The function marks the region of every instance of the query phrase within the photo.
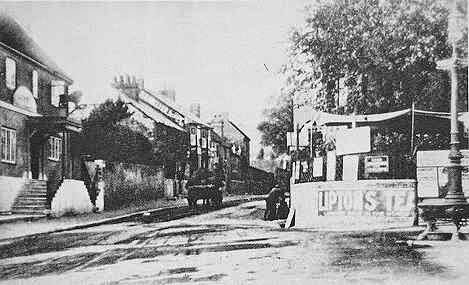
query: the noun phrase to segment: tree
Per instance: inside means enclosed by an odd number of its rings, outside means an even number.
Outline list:
[[[277,100],[275,106],[273,106],[264,110],[264,116],[267,118],[256,127],[261,133],[261,144],[265,146],[271,146],[273,151],[277,154],[284,153],[287,151],[286,144],[287,133],[293,130],[293,108],[291,94],[283,93]]]
[[[307,8],[304,25],[294,30],[290,36],[289,61],[285,66],[284,72],[287,77],[286,88],[295,95],[297,104],[312,103],[317,109],[330,112],[361,113],[371,113],[386,112],[410,107],[412,101],[416,102],[417,107],[428,110],[449,111],[449,77],[447,73],[436,69],[436,61],[450,57],[451,50],[447,40],[448,12],[443,1],[423,0],[419,1],[407,0],[386,1],[340,0],[320,3]],[[461,108],[467,103],[467,68],[459,69]],[[467,21],[459,45],[459,53],[467,56]],[[342,109],[338,105],[338,93],[348,89],[348,102]],[[460,5],[460,12],[467,15],[465,5]]]
[[[175,174],[181,175],[185,172],[183,168],[178,174],[177,167],[185,168],[187,152],[189,145],[188,137],[186,133],[166,126],[162,124],[155,124],[154,129],[154,140],[153,144],[154,148],[154,155],[157,162],[165,167],[165,175],[169,178],[174,178]]]
[[[146,134],[148,131],[143,125],[135,126],[139,122],[129,121],[132,115],[125,103],[120,100],[115,101],[107,100],[91,111],[90,116],[83,121],[83,152],[87,154],[91,154],[93,157],[110,161],[114,161],[147,164],[155,164],[156,162],[153,153],[152,144]]]

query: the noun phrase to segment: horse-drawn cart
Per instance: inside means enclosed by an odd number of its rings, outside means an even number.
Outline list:
[[[207,184],[203,185],[196,185],[188,186],[188,193],[187,197],[188,203],[190,208],[196,208],[197,202],[198,200],[202,199],[206,202],[213,206],[220,207],[222,206],[222,191],[214,185],[212,184]]]

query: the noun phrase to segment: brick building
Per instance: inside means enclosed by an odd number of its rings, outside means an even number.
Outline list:
[[[250,139],[229,117],[228,113],[222,113],[218,114],[215,114],[208,124],[213,130],[214,132],[218,134],[227,141],[230,142],[231,148],[230,164],[232,169],[232,179],[237,180],[246,180],[250,163]]]
[[[68,104],[67,100],[68,86],[72,84],[72,80],[46,55],[16,20],[0,11],[0,165],[0,212],[40,212],[49,207],[47,201],[57,189],[64,178],[81,177],[80,168],[79,151],[73,147],[78,139],[77,133],[82,129],[80,123],[68,119]]]
[[[129,104],[135,112],[135,116],[139,117],[139,121],[145,124],[150,130],[154,124],[164,125],[174,130],[186,133],[188,140],[185,174],[187,179],[197,169],[202,168],[213,169],[216,163],[223,166],[226,173],[228,189],[230,188],[231,180],[239,181],[247,179],[249,163],[249,144],[250,140],[233,122],[229,120],[226,114],[222,117],[216,115],[211,122],[207,123],[200,119],[200,104],[192,104],[188,111],[175,103],[175,92],[170,90],[156,91],[150,91],[145,88],[142,80],[121,77],[115,79],[113,86],[122,94],[121,99]]]

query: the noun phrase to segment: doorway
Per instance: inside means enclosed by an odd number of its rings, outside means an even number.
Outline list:
[[[31,163],[30,168],[31,166],[31,171],[32,179],[38,179],[42,177],[43,167],[43,141],[39,135],[35,135],[31,137],[30,142],[30,149]]]

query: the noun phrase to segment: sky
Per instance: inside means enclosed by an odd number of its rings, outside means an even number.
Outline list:
[[[278,70],[285,61],[289,30],[302,23],[304,6],[309,2],[304,0],[266,1],[201,2],[185,1],[147,2],[18,2],[2,3],[3,7],[20,21],[32,35],[35,40],[45,51],[74,81],[73,89],[83,91],[83,104],[94,104],[102,102],[107,98],[116,98],[116,92],[110,85],[114,76],[122,74],[134,75],[145,80],[145,86],[154,90],[169,88],[175,89],[177,103],[184,106],[194,103],[201,103],[202,118],[208,119],[214,112],[229,112],[230,118],[251,137],[251,157],[255,157],[260,148],[260,134],[255,127],[263,119],[262,110],[272,102],[271,98],[278,95],[283,82]]]

